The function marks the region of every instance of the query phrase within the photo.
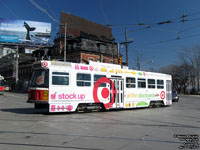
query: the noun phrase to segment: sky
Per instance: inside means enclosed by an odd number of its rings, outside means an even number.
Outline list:
[[[125,25],[127,28],[127,32],[128,40],[133,41],[133,43],[129,44],[128,49],[129,68],[133,68],[137,69],[137,57],[140,57],[141,63],[141,70],[147,70],[152,67],[156,69],[170,65],[180,63],[179,56],[187,48],[191,48],[197,45],[200,45],[200,0],[16,0],[0,0],[0,18],[4,18],[25,20],[47,22],[52,23],[52,40],[58,31],[59,25],[56,21],[60,22],[60,12],[63,11],[89,20],[104,25],[110,25],[114,37],[116,42],[120,43],[125,41]],[[126,61],[125,47],[121,44],[120,51],[123,55],[123,61]],[[162,23],[167,21],[171,23]],[[33,3],[34,3],[38,6],[36,7]],[[138,25],[143,24],[145,25]]]

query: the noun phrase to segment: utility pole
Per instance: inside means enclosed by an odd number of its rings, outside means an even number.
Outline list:
[[[64,26],[65,33],[64,38],[64,62],[66,62],[66,37],[67,27],[67,23],[65,23]]]
[[[137,69],[140,70],[140,56],[137,56]]]
[[[112,62],[114,65],[114,49],[112,44]]]
[[[112,39],[112,62],[114,65],[114,39]]]
[[[126,53],[126,63],[128,67],[128,49],[127,36],[127,29],[125,25],[125,39]]]
[[[124,44],[126,48],[126,63],[128,67],[128,45],[129,43],[133,43],[133,41],[128,41],[127,38],[128,40],[127,35],[127,28],[125,26],[125,42],[121,42],[120,44]]]
[[[16,84],[15,82],[17,88],[18,80],[18,66],[19,62],[18,58],[19,58],[18,50],[18,46],[17,45],[16,52],[16,65],[15,63],[16,67],[15,65],[16,69]]]

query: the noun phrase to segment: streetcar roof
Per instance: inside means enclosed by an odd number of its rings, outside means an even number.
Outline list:
[[[93,71],[98,72],[111,73],[120,75],[121,74],[126,74],[128,77],[128,74],[133,75],[145,76],[152,77],[163,77],[171,79],[171,75],[167,74],[153,72],[145,71],[141,71],[129,69],[127,66],[121,66],[117,64],[110,64],[106,63],[89,61],[89,64],[77,63],[68,62],[56,61],[50,61],[42,60],[44,61],[39,61],[34,64],[34,68],[42,68],[46,69],[53,68],[61,68],[65,67],[73,69],[77,71],[79,70],[82,71]]]

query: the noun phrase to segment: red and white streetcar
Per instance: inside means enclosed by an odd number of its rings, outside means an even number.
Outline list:
[[[158,104],[158,105],[167,106],[172,104],[172,91],[171,89],[172,79],[171,75],[150,72],[131,70],[126,67],[121,67],[120,65],[94,62],[89,62],[89,64],[84,64],[56,61],[40,61],[34,65],[34,71],[29,90],[29,96],[28,103],[34,103],[36,108],[48,106],[50,112],[71,112],[84,110],[119,109],[125,109],[147,107]]]

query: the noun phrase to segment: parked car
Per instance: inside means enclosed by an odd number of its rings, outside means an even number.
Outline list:
[[[179,100],[179,96],[177,92],[178,91],[172,91],[172,102],[178,102]]]

